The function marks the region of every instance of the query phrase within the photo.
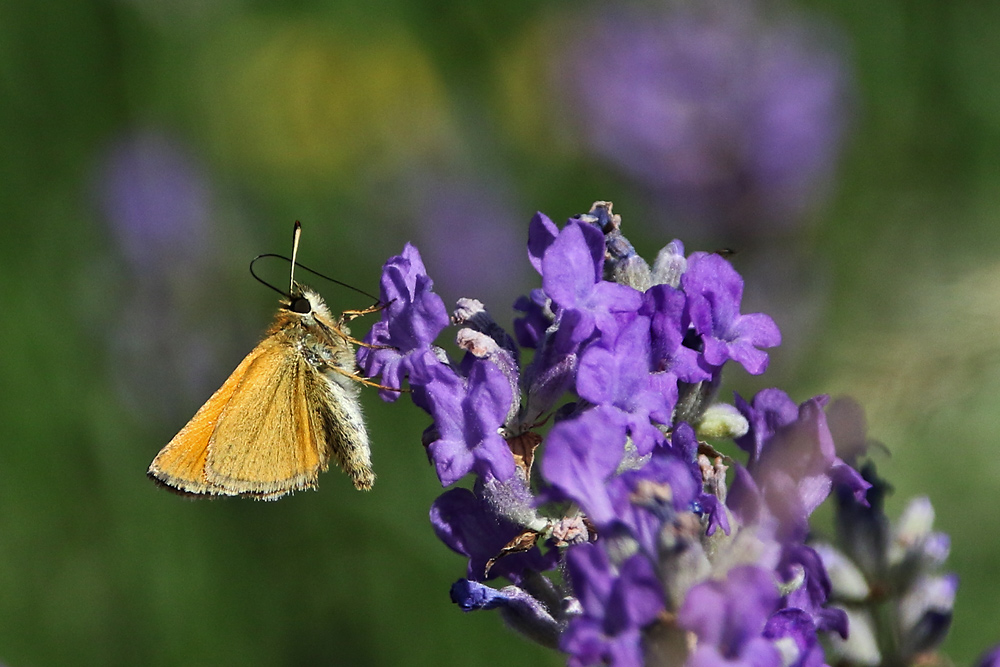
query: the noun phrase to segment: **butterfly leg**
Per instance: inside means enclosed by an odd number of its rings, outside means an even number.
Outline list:
[[[410,389],[389,386],[380,384],[336,366],[328,366],[327,368],[364,385],[384,390],[402,393],[410,393]]]

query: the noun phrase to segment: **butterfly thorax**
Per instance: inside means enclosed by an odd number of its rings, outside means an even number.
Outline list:
[[[320,369],[335,367],[352,373],[356,367],[353,347],[349,342],[350,331],[340,318],[335,318],[321,297],[315,292],[307,287],[301,287],[301,292],[289,300],[283,300],[274,322],[269,330],[268,335],[279,333],[284,335],[287,343],[296,346],[309,363]]]

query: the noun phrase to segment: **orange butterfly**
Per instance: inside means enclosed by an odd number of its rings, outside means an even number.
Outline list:
[[[301,225],[296,221],[293,242],[291,287],[263,341],[244,359],[226,381],[152,461],[147,473],[154,481],[182,494],[199,496],[234,495],[272,501],[294,491],[315,488],[319,474],[327,470],[331,454],[359,490],[370,490],[375,477],[371,467],[369,440],[359,401],[359,383],[381,386],[357,376],[354,343],[344,322],[354,317],[381,309],[381,303],[362,311],[349,311],[335,319],[321,297],[316,292],[293,281]]]

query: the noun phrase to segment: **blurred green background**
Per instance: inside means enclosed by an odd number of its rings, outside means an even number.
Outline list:
[[[541,209],[560,222],[600,199],[613,200],[631,239],[646,258],[675,236],[693,249],[735,248],[734,264],[747,278],[746,309],[773,312],[786,338],[763,379],[729,374],[741,392],[778,384],[800,401],[819,392],[852,393],[867,407],[871,434],[891,450],[879,469],[896,487],[890,514],[916,493],[930,495],[939,528],[952,534],[951,567],[963,578],[947,653],[960,665],[1000,638],[994,578],[1000,520],[1000,460],[995,451],[1000,395],[1000,7],[978,2],[813,0],[756,7],[715,3],[694,29],[669,30],[683,3],[585,5],[577,2],[386,0],[380,2],[225,0],[11,0],[0,5],[0,660],[9,665],[556,665],[564,662],[506,631],[496,614],[462,614],[448,599],[449,584],[464,574],[464,561],[433,538],[426,511],[440,489],[419,443],[427,419],[406,401],[389,407],[365,391],[378,480],[372,493],[360,494],[336,471],[323,476],[320,490],[269,503],[184,500],[154,487],[143,475],[149,462],[259,339],[275,309],[275,296],[250,278],[246,263],[259,252],[287,253],[292,220],[303,220],[302,262],[373,292],[382,262],[410,240],[419,246],[445,300],[477,295],[506,323],[513,298],[534,286],[523,248],[529,216]],[[368,305],[356,293],[320,284],[334,311]],[[749,109],[771,110],[769,130],[742,127]],[[279,285],[287,268],[279,262],[265,269]]]

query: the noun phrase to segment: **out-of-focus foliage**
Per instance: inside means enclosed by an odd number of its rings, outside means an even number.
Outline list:
[[[336,471],[323,476],[320,489],[271,504],[234,500],[188,502],[154,487],[143,475],[151,458],[231,371],[266,328],[276,300],[246,272],[247,261],[261,251],[287,253],[292,220],[304,222],[303,263],[373,293],[381,263],[409,240],[418,244],[446,300],[472,284],[502,324],[534,276],[523,249],[528,219],[537,208],[565,217],[600,199],[612,200],[643,255],[680,236],[693,249],[731,248],[746,285],[747,310],[771,312],[786,335],[770,366],[803,399],[819,391],[855,393],[868,409],[870,430],[893,453],[879,469],[898,488],[891,515],[908,496],[928,494],[953,541],[951,562],[962,578],[948,653],[960,665],[999,639],[991,572],[998,548],[1000,356],[997,248],[1000,216],[1000,11],[970,0],[941,3],[806,1],[751,6],[747,3],[387,2],[380,3],[123,0],[14,0],[0,5],[0,661],[10,665],[561,664],[480,615],[463,615],[447,598],[461,559],[435,540],[426,513],[439,488],[420,445],[421,415],[388,416],[373,390],[364,392],[378,478],[374,492],[361,495]],[[334,309],[365,307],[367,298],[333,285],[316,284]],[[278,260],[263,269],[276,285],[287,277]]]

